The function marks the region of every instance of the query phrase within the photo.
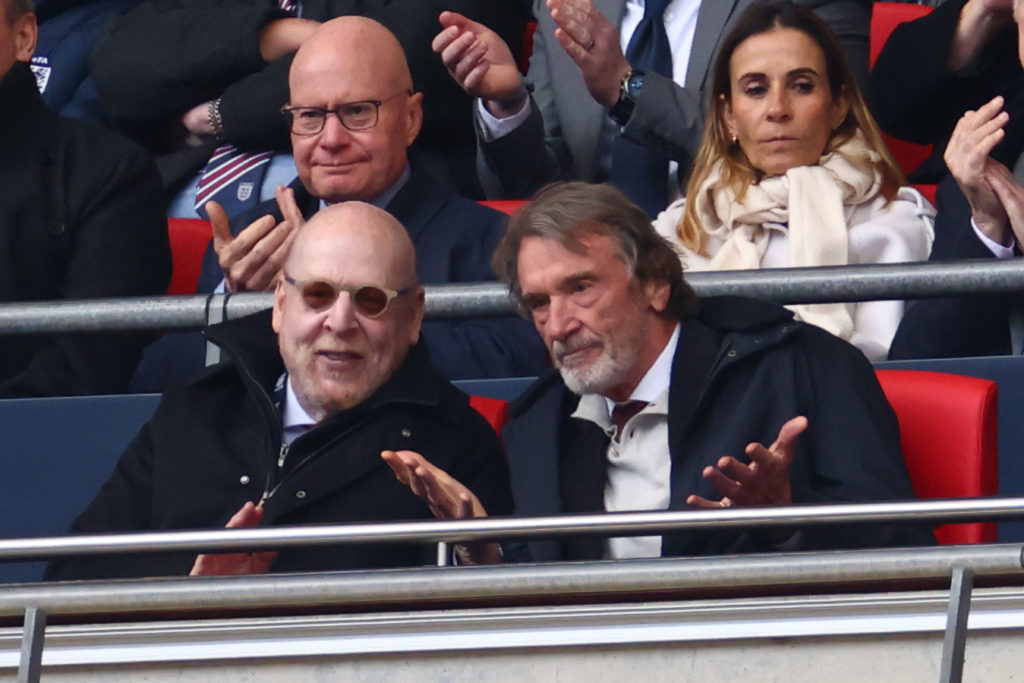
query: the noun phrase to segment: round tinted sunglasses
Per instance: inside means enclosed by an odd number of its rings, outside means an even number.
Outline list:
[[[324,280],[317,279],[297,281],[284,272],[283,279],[298,290],[307,308],[317,312],[322,312],[333,306],[342,291],[348,292],[356,310],[360,315],[370,318],[378,318],[386,312],[392,300],[398,296],[407,294],[416,288],[411,287],[400,290],[391,289],[375,284],[366,284],[350,286],[341,285]]]

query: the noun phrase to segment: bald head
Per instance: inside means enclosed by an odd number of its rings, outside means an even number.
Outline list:
[[[362,202],[349,202],[326,207],[300,228],[275,291],[273,326],[277,333],[280,352],[298,400],[308,414],[318,422],[362,402],[388,381],[404,360],[410,347],[418,341],[424,310],[424,296],[416,277],[414,248],[405,229],[389,213]]]
[[[290,108],[312,108],[314,115],[327,111],[322,130],[309,134],[302,128],[297,135],[292,128],[292,150],[299,177],[310,194],[331,203],[355,200],[371,202],[398,182],[408,165],[407,149],[417,137],[422,124],[422,94],[412,92],[413,83],[403,49],[394,35],[380,23],[363,17],[344,16],[322,24],[297,52],[289,72]],[[349,115],[354,111],[361,113],[357,121]]]
[[[385,26],[374,20],[358,16],[343,16],[323,23],[300,48],[294,57],[289,75],[289,87],[292,92],[306,78],[324,77],[329,78],[346,78],[346,74],[372,74],[372,78],[389,90],[413,89],[413,83],[403,48],[395,36]]]
[[[315,214],[299,231],[291,248],[285,266],[286,272],[293,273],[319,261],[329,262],[330,253],[343,250],[349,254],[361,252],[381,270],[380,279],[374,282],[392,287],[406,287],[419,284],[416,273],[415,250],[407,231],[392,215],[381,209],[363,202],[353,201],[329,206]]]

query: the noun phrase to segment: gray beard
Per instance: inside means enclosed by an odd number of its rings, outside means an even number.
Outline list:
[[[600,394],[612,387],[622,382],[627,373],[636,361],[638,353],[637,349],[630,347],[625,348],[625,357],[613,358],[606,346],[598,359],[588,367],[578,370],[573,368],[559,367],[559,371],[564,383],[569,390],[578,395],[594,393]]]

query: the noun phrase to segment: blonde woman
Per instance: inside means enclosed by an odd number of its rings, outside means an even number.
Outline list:
[[[691,271],[835,265],[926,260],[932,243],[934,209],[915,190],[902,186],[906,180],[889,155],[833,34],[812,12],[788,2],[756,4],[746,12],[723,45],[715,65],[711,110],[685,198],[671,205],[655,220],[655,228],[679,247],[685,267]],[[798,318],[821,327],[858,346],[871,360],[883,359],[904,311],[901,300],[790,306]]]

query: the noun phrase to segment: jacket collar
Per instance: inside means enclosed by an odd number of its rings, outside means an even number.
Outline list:
[[[23,135],[27,124],[32,124],[42,117],[51,117],[55,116],[43,102],[37,89],[35,79],[27,63],[16,62],[0,80],[0,121],[5,131],[10,131],[10,134]]]
[[[683,329],[673,362],[672,381],[670,388],[670,410],[675,411],[686,406],[691,410],[698,402],[700,389],[719,362],[726,363],[740,359],[773,345],[796,330],[801,325],[795,322],[790,311],[774,303],[751,298],[735,296],[716,296],[701,298],[699,314],[694,318],[682,322]],[[567,391],[557,370],[553,368],[545,372],[509,406],[509,416],[514,418],[527,411],[545,393],[558,388]]]

